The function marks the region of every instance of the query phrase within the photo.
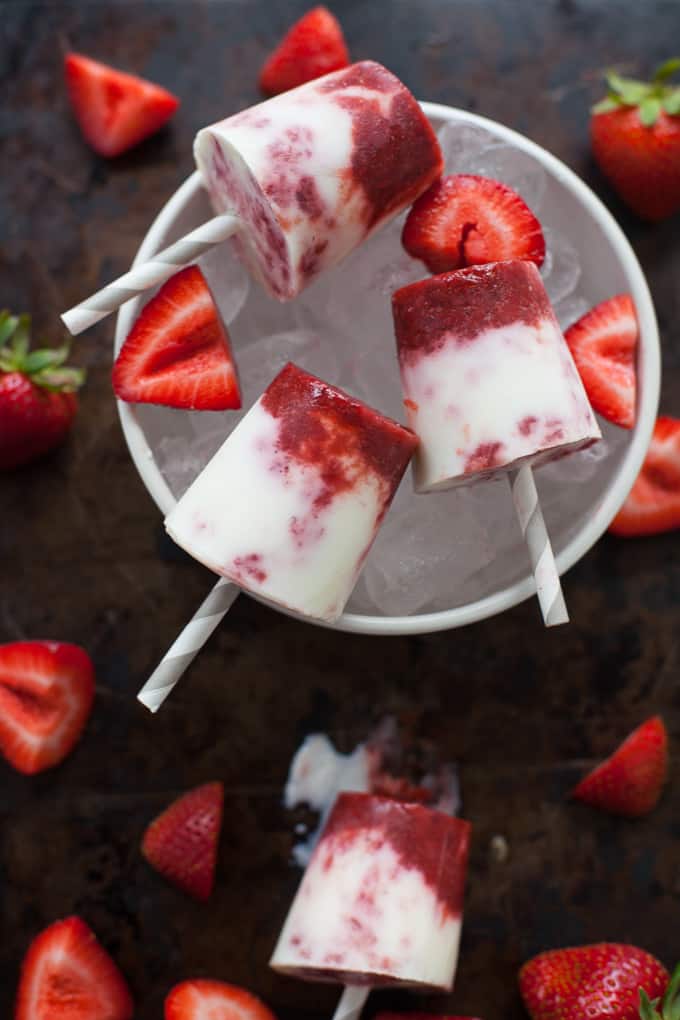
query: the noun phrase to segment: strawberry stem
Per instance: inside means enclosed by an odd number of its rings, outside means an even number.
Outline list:
[[[658,998],[650,1000],[646,991],[641,986],[639,990],[639,1013],[641,1020],[680,1020],[680,964],[677,964],[672,974],[662,1000]],[[657,1010],[661,1002],[661,1012]]]

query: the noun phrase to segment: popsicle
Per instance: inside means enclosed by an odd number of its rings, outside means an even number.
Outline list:
[[[333,621],[341,614],[375,536],[418,442],[414,433],[289,362],[245,416],[168,515],[165,528],[178,545],[233,584],[283,608],[324,621]],[[140,693],[140,699],[155,711],[184,668],[210,633],[204,621],[198,635],[190,629],[190,645],[179,639]],[[205,606],[199,616],[203,621],[219,615],[219,598],[228,599],[231,593],[219,590],[215,606]]]
[[[417,492],[427,492],[454,487],[499,474],[508,474],[536,575],[539,596],[552,606],[559,583],[546,530],[541,537],[538,502],[530,468],[591,444],[602,436],[535,264],[521,260],[472,267],[436,276],[404,287],[393,295],[393,312],[403,393],[408,421],[421,440],[414,459],[414,482]]]
[[[415,803],[407,803],[363,793],[341,793],[337,799],[312,856],[287,917],[270,962],[274,970],[310,981],[337,982],[354,989],[396,985],[447,992],[452,987],[457,963],[470,828],[469,823]]]
[[[432,128],[414,97],[398,78],[380,64],[366,60],[293,89],[199,131],[195,140],[195,159],[217,217],[61,317],[75,335],[139,293],[163,281],[180,266],[194,261],[210,248],[232,235],[251,272],[271,294],[283,301],[294,297],[319,273],[336,264],[380,226],[416,200],[442,172],[442,154]]]

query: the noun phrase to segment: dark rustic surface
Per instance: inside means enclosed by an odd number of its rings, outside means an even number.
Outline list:
[[[564,802],[576,777],[646,716],[661,710],[675,739],[680,735],[678,629],[680,570],[676,536],[626,542],[607,537],[565,578],[573,624],[554,633],[543,631],[534,602],[462,631],[395,640],[351,636],[302,625],[243,598],[157,719],[137,704],[134,693],[207,589],[208,572],[172,551],[125,448],[109,386],[113,325],[110,320],[78,341],[76,359],[90,371],[78,425],[69,444],[52,458],[0,481],[0,641],[47,636],[79,642],[93,655],[97,672],[97,706],[80,747],[61,768],[30,780],[0,765],[0,1016],[9,1017],[21,957],[31,936],[55,918],[77,911],[92,925],[132,983],[139,1020],[158,1020],[166,990],[183,977],[207,975],[241,983],[260,993],[283,1018],[330,1016],[337,991],[277,978],[266,968],[269,954],[299,876],[288,863],[293,832],[279,800],[290,755],[306,732],[323,728],[346,750],[364,737],[372,720],[393,711],[461,767],[466,816],[475,824],[466,918],[456,989],[450,999],[426,1003],[487,1019],[522,1017],[515,976],[521,961],[542,948],[596,939],[633,940],[672,964],[679,954],[678,789],[673,777],[660,808],[644,822],[624,823]],[[0,306],[32,310],[38,327],[53,341],[60,335],[57,313],[125,269],[156,210],[191,169],[191,140],[197,126],[256,101],[256,72],[285,27],[305,10],[305,0],[166,0],[157,3],[120,0],[3,1],[0,46],[2,153]],[[679,219],[652,228],[635,221],[616,201],[589,159],[586,129],[589,103],[599,94],[598,69],[611,64],[642,73],[671,54],[680,30],[678,0],[511,0],[337,0],[353,57],[383,60],[423,98],[472,109],[519,129],[561,157],[593,186],[621,221],[647,273],[660,319],[664,362],[662,410],[680,415]],[[66,45],[147,76],[175,90],[185,100],[172,126],[128,156],[107,164],[86,150],[69,115],[61,77],[61,51]],[[226,817],[216,893],[207,907],[191,903],[147,869],[137,849],[146,822],[181,790],[214,777],[226,784]],[[489,842],[496,833],[505,835],[511,852],[504,864],[493,861]],[[374,995],[367,1016],[379,1004],[416,1005],[406,994]]]

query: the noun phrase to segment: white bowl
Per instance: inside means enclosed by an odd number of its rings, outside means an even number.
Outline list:
[[[568,526],[552,534],[558,568],[561,575],[579,560],[601,536],[621,506],[641,467],[657,414],[660,380],[660,358],[658,334],[652,300],[638,261],[621,229],[593,192],[557,158],[523,136],[499,124],[467,112],[431,103],[422,103],[423,109],[437,130],[451,119],[480,127],[535,159],[547,173],[547,188],[544,204],[549,203],[553,228],[568,233],[578,248],[582,279],[587,279],[592,303],[622,292],[631,292],[641,328],[638,361],[638,411],[636,425],[613,456],[604,458],[598,473],[602,488],[588,499]],[[368,615],[346,612],[331,626],[335,629],[377,635],[424,633],[458,627],[494,615],[534,595],[535,585],[527,560],[526,573],[507,582],[501,575],[495,582],[491,573],[488,595],[441,611],[398,616]],[[147,489],[165,516],[176,501],[155,460],[161,435],[152,417],[160,409],[118,402],[121,424],[134,462]],[[141,263],[191,229],[205,216],[206,201],[197,172],[188,178],[157,215],[139,250],[134,264]],[[141,308],[141,298],[127,303],[118,313],[115,340],[116,354]]]

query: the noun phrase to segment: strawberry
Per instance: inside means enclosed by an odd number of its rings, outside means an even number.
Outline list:
[[[657,716],[647,721],[638,728],[618,747],[614,753],[585,777],[572,792],[571,796],[593,806],[612,813],[632,817],[637,817],[648,813],[658,802],[666,777],[668,764],[667,743],[667,733],[662,719]]]
[[[81,370],[66,367],[64,363],[68,355],[68,347],[29,351],[30,317],[26,315],[16,317],[3,310],[0,314],[0,469],[10,469],[29,462],[60,445],[71,427],[77,411],[78,403],[75,391],[83,382],[84,374]]]
[[[611,524],[609,530],[619,536],[635,536],[655,534],[680,528],[680,419],[661,417],[656,422],[650,444],[641,470],[623,506]]]
[[[133,1015],[133,1003],[125,980],[113,961],[97,940],[90,928],[78,917],[71,917],[52,924],[34,939],[24,959],[17,998],[15,1020],[129,1020]]]
[[[438,273],[484,263],[514,259],[530,260],[541,266],[545,256],[545,243],[540,223],[520,196],[505,184],[485,177],[469,174],[448,175],[435,182],[414,204],[408,216],[402,232],[402,243],[408,253],[424,262],[431,272]]]
[[[668,61],[659,67],[651,83],[625,79],[614,73],[607,74],[609,89],[607,97],[593,108],[590,124],[591,142],[594,156],[602,171],[627,205],[641,218],[653,221],[664,219],[680,209],[680,89],[667,86],[667,79],[680,68],[680,57]]]
[[[217,850],[222,818],[224,789],[221,782],[211,782],[188,792],[176,800],[149,825],[143,837],[142,852],[149,863],[169,881],[199,900],[207,900],[211,895],[214,885]]]
[[[118,70],[72,51],[65,56],[65,76],[69,97],[77,120],[83,135],[95,152],[104,157],[114,157],[130,149],[161,128],[175,112],[179,104],[178,98],[159,86],[136,76]]]
[[[0,751],[14,768],[27,775],[34,774],[58,764],[69,754],[79,739],[91,711],[94,694],[94,673],[92,663],[85,651],[76,645],[46,641],[21,641],[0,645]]]
[[[189,266],[172,276],[143,308],[116,359],[112,376],[114,391],[121,400],[200,410],[238,409],[241,405],[240,391],[228,333],[222,324],[203,274],[197,266]]]
[[[636,356],[639,332],[634,305],[630,294],[622,294],[598,304],[566,330],[565,336],[590,401],[594,409],[609,421],[629,430],[635,424],[636,404]]]
[[[243,988],[218,981],[205,979],[186,980],[174,987],[166,997],[164,1014],[165,1020],[276,1020],[275,1016],[261,1000]]]
[[[326,7],[318,6],[308,12],[291,27],[265,63],[260,74],[259,86],[266,95],[272,96],[349,65],[349,56],[341,27],[336,19]]]
[[[519,988],[526,1008],[533,1020],[639,1020],[640,988],[649,996],[655,998],[662,994],[668,983],[668,973],[663,965],[651,955],[631,945],[602,943],[545,952],[528,961],[519,971]]]

